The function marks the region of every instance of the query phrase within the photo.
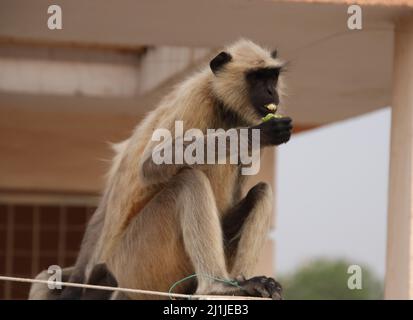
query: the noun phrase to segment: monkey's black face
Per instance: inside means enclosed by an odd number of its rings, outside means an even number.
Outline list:
[[[248,72],[245,75],[248,86],[250,102],[260,116],[264,117],[266,115],[270,112],[266,107],[266,105],[273,103],[278,106],[279,102],[279,96],[276,87],[281,68],[262,68],[258,69],[255,69]]]

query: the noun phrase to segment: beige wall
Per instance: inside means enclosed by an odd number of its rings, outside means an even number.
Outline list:
[[[20,191],[28,190],[33,191],[67,192],[84,193],[95,193],[101,191],[104,175],[108,166],[107,160],[111,159],[112,155],[108,142],[117,142],[128,137],[135,124],[138,122],[138,117],[112,114],[101,114],[49,112],[27,111],[0,107],[0,189]]]

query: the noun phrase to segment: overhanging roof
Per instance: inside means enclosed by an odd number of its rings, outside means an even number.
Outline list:
[[[372,5],[399,6],[413,6],[413,0],[284,0],[282,1],[291,2],[316,3],[337,4],[347,4]]]
[[[70,0],[60,2],[63,10],[63,30],[48,30],[46,24],[46,9],[50,2],[45,0],[34,1],[7,0],[0,2],[0,42],[14,42],[47,43],[92,45],[115,48],[135,48],[145,45],[173,45],[216,48],[244,36],[269,47],[278,47],[281,57],[291,61],[288,76],[288,112],[299,123],[312,125],[332,122],[367,112],[390,104],[393,56],[394,21],[411,12],[407,7],[370,5],[363,7],[363,31],[352,31],[347,28],[347,5],[338,3],[348,2],[335,0],[336,4],[327,4],[284,1],[213,0],[203,1],[186,0],[166,1],[157,0],[91,1]],[[383,4],[411,4],[412,1],[384,1],[374,1]],[[366,0],[358,3],[373,3]]]

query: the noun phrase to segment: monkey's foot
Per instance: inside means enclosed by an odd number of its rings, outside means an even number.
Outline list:
[[[238,285],[240,286],[239,291],[239,295],[258,297],[270,298],[274,300],[283,300],[281,295],[282,291],[282,286],[276,281],[272,278],[263,276],[258,276],[248,279],[241,277],[237,278]]]
[[[261,276],[254,277],[249,279],[245,279],[245,278],[241,276],[236,278],[237,286],[233,286],[225,285],[225,287],[215,291],[215,290],[207,294],[217,295],[240,296],[261,297],[266,298],[270,298],[273,300],[282,300],[282,288],[280,284],[272,278]]]

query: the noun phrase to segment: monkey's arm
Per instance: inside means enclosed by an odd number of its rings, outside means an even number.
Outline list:
[[[234,129],[229,136],[225,132],[199,136],[191,141],[186,141],[181,137],[166,141],[153,147],[149,147],[145,153],[140,165],[141,173],[145,181],[150,184],[155,183],[162,183],[167,181],[184,167],[200,168],[199,169],[209,164],[226,163],[227,159],[230,159],[232,164],[240,164],[239,157],[239,149],[246,148],[251,151],[254,145],[259,145],[259,134],[258,141],[252,141],[251,129],[248,130],[248,137],[242,141],[236,141],[237,148],[231,146],[231,136],[235,136],[240,137],[240,133],[241,129]],[[158,159],[165,159],[165,155],[169,155],[167,164]],[[188,154],[194,155],[195,152],[195,156],[189,159]]]
[[[280,119],[272,119],[253,127],[231,129],[227,131],[221,131],[217,133],[200,136],[190,141],[186,141],[183,137],[165,141],[159,145],[153,146],[153,144],[146,148],[140,166],[142,176],[145,181],[150,184],[155,183],[162,183],[168,180],[183,168],[188,167],[201,167],[210,164],[220,164],[229,163],[239,165],[242,163],[242,156],[248,156],[259,151],[262,147],[284,143],[288,141],[290,137],[292,127],[290,118],[284,118]],[[168,163],[161,163],[158,159],[165,159],[165,155],[170,155]],[[194,150],[196,153],[196,157],[192,157]]]

